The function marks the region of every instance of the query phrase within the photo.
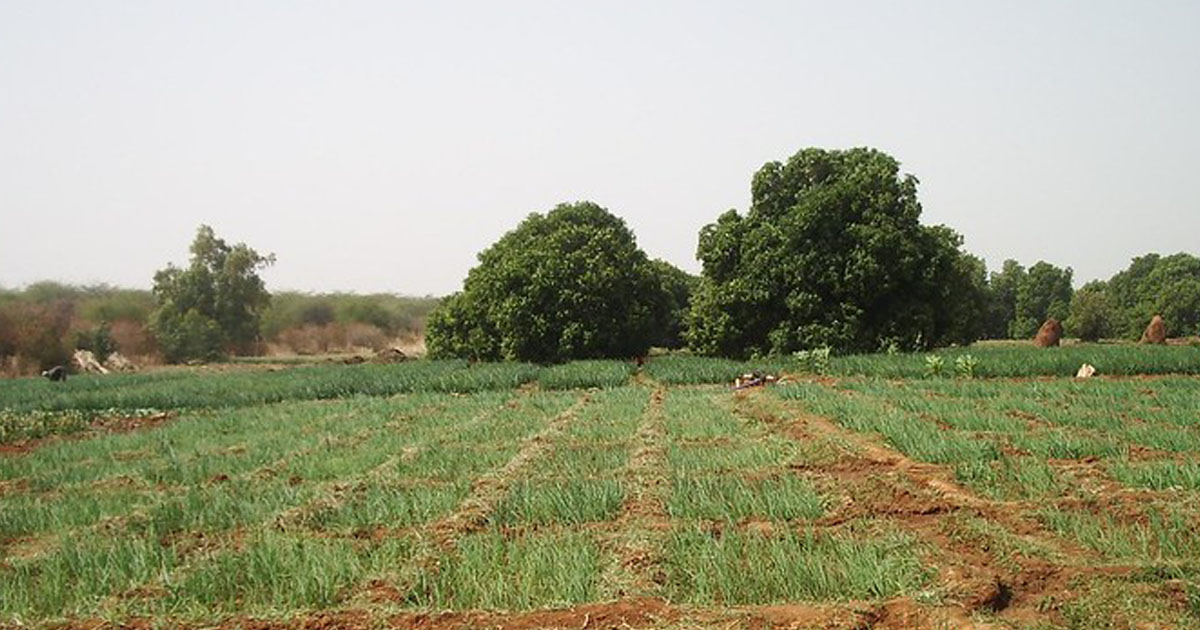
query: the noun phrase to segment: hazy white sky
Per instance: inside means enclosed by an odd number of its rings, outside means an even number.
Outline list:
[[[647,252],[694,271],[697,230],[729,207],[747,208],[751,174],[767,161],[784,159],[803,147],[874,146],[890,153],[920,179],[925,222],[950,224],[993,269],[1009,256],[1028,264],[1040,259],[1075,267],[1077,281],[1108,276],[1145,251],[1197,253],[1200,210],[1200,1],[963,2],[559,2],[187,2],[0,0],[0,285],[11,287],[42,279],[148,287],[155,268],[180,262],[199,223],[279,258],[266,275],[270,289],[386,291],[437,295],[458,289],[476,254],[527,215],[565,201],[592,199],[627,220]]]

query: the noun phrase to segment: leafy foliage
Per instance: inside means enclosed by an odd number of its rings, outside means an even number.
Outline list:
[[[97,326],[88,330],[77,331],[75,344],[77,348],[91,351],[99,362],[105,361],[110,355],[118,350],[118,346],[112,335],[111,326],[106,322],[102,322]]]
[[[1029,268],[1028,272],[1021,277],[1016,292],[1014,318],[1010,326],[1010,337],[1015,338],[1029,338],[1034,336],[1042,324],[1050,317],[1062,321],[1067,318],[1073,293],[1072,282],[1073,270],[1069,267],[1062,269],[1044,261],[1040,261]]]
[[[1078,337],[1081,341],[1095,341],[1111,336],[1113,329],[1112,321],[1113,311],[1112,303],[1107,294],[1105,282],[1093,282],[1077,290],[1071,300],[1070,315],[1066,321],[1065,327],[1068,334]]]
[[[1113,276],[1107,285],[1107,293],[1116,311],[1113,324],[1115,333],[1125,338],[1138,339],[1153,315],[1163,315],[1169,336],[1193,335],[1200,329],[1200,258],[1184,253],[1167,256],[1149,254],[1134,259],[1127,269]]]
[[[458,357],[489,360],[503,359],[551,363],[584,358],[615,358],[642,355],[656,339],[662,338],[672,298],[664,289],[659,275],[622,220],[592,202],[560,205],[545,215],[534,213],[479,255],[479,264],[469,272],[462,291],[447,298],[430,316],[426,341],[430,357]]]
[[[900,175],[897,160],[875,149],[859,148],[845,151],[803,150],[784,163],[770,162],[755,174],[752,184],[752,206],[744,218],[731,209],[701,231],[698,252],[705,272],[693,300],[689,334],[691,348],[703,354],[733,356],[791,353],[803,349],[828,346],[837,352],[874,350],[889,343],[909,349],[972,341],[981,334],[986,284],[982,263],[960,251],[961,238],[949,228],[921,226],[916,177]]]
[[[183,269],[170,265],[155,274],[153,292],[158,305],[151,317],[151,325],[166,359],[171,362],[198,359],[210,360],[218,357],[228,350],[243,352],[250,350],[259,339],[259,326],[262,313],[269,303],[270,297],[257,271],[275,261],[272,255],[263,256],[243,243],[231,246],[216,236],[211,227],[201,225],[190,249],[192,256],[189,268]]]
[[[1026,276],[1026,270],[1018,261],[1010,259],[1003,262],[1002,271],[992,273],[990,277],[986,328],[985,337],[993,339],[1004,339],[1009,337],[1016,310],[1017,288],[1023,283]]]
[[[699,283],[699,277],[690,274],[661,259],[654,259],[651,263],[665,291],[662,295],[667,302],[662,312],[666,320],[659,325],[661,336],[654,341],[654,345],[669,348],[680,348],[686,345],[687,323],[692,294]]]
[[[987,289],[987,318],[983,336],[994,339],[1008,338],[1021,339],[1033,337],[1041,325],[1050,317],[1063,321],[1068,317],[1073,294],[1071,267],[1063,269],[1041,260],[1028,269],[1012,259],[1004,261],[1001,271],[991,274]]]

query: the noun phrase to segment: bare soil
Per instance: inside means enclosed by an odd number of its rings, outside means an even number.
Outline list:
[[[136,417],[118,416],[95,418],[86,430],[66,435],[55,435],[5,444],[0,444],[0,456],[10,456],[27,454],[48,444],[60,441],[91,439],[105,434],[126,433],[141,430],[149,430],[162,426],[177,416],[172,412],[162,412],[150,416]]]

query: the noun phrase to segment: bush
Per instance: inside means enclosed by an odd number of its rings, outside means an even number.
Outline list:
[[[104,322],[89,330],[76,331],[75,348],[91,351],[97,360],[102,363],[113,353],[117,351],[118,347],[112,336],[111,328],[109,323]]]
[[[351,328],[358,324],[371,326],[387,337],[404,336],[410,337],[423,335],[427,315],[441,300],[430,297],[414,297],[390,294],[373,294],[363,295],[344,293],[310,294],[294,292],[281,292],[273,295],[270,304],[262,317],[262,332],[265,339],[287,345],[282,336],[294,337],[297,329],[310,325],[319,327],[335,325]]]
[[[192,308],[181,317],[171,312],[165,312],[155,319],[155,334],[164,357],[168,362],[176,363],[192,360],[213,361],[221,359],[224,355],[224,335],[215,321]]]
[[[19,359],[18,364],[24,365],[31,364],[39,371],[58,365],[69,366],[70,350],[64,340],[68,334],[73,313],[73,304],[65,300],[54,300],[53,302],[40,304],[19,302],[7,305],[4,309],[11,326],[6,334],[10,338],[2,343],[10,349],[10,355]]]
[[[146,357],[158,352],[157,346],[144,321],[122,320],[114,321],[111,327],[111,336],[116,347],[124,354],[131,357]]]
[[[113,349],[118,348],[127,353],[152,354],[155,350],[145,331],[144,318],[154,300],[149,291],[118,289],[106,285],[76,286],[40,281],[22,290],[0,290],[0,357],[5,374],[27,374],[56,365],[67,365],[73,348],[99,349],[96,353],[101,359]]]

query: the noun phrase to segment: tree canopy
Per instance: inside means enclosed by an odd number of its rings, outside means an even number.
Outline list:
[[[1026,277],[1026,270],[1018,261],[1010,259],[1004,261],[1001,271],[990,274],[988,293],[987,322],[985,328],[985,337],[993,339],[1006,339],[1010,337],[1016,310],[1017,290]]]
[[[1070,267],[1064,269],[1043,261],[1039,261],[1028,269],[1021,277],[1016,289],[1014,318],[1010,326],[1010,336],[1015,339],[1030,338],[1037,334],[1039,328],[1050,317],[1064,322],[1069,315],[1073,291],[1072,283],[1073,271]]]
[[[1065,323],[1065,329],[1068,334],[1077,337],[1082,341],[1096,341],[1112,336],[1113,307],[1107,293],[1107,286],[1105,282],[1094,281],[1075,291],[1070,304],[1070,314]]]
[[[650,262],[658,276],[664,290],[663,296],[668,302],[662,310],[665,320],[657,327],[661,334],[654,340],[653,345],[666,348],[683,348],[686,344],[688,316],[692,294],[699,282],[698,277],[688,273],[661,259],[655,259]]]
[[[652,343],[664,337],[673,297],[663,286],[662,275],[637,245],[633,234],[622,220],[592,202],[562,204],[545,214],[533,213],[478,256],[479,264],[470,270],[461,291],[448,297],[429,317],[426,342],[430,357],[459,357],[486,360],[506,359],[550,363],[589,358],[623,358],[644,354]]]
[[[228,351],[243,352],[250,351],[259,340],[259,327],[262,314],[271,299],[257,271],[275,262],[272,255],[263,256],[242,242],[232,246],[217,237],[210,226],[201,225],[190,248],[191,258],[188,268],[180,268],[171,264],[155,273],[153,292],[157,305],[150,318],[150,324],[165,358],[172,363],[193,359],[211,360]]]
[[[942,344],[971,342],[981,334],[984,322],[986,275],[982,262],[961,252],[961,238],[947,227],[921,225],[916,177],[900,174],[898,161],[876,149],[859,148],[842,151],[804,149],[785,162],[766,163],[752,178],[752,205],[744,217],[731,209],[701,230],[698,254],[704,273],[693,299],[689,332],[690,346],[700,353],[733,356],[785,353],[825,345],[837,351],[871,351],[887,345],[916,349]]]
[[[1200,258],[1184,253],[1171,255],[1148,254],[1134,259],[1129,267],[1113,276],[1107,284],[1107,294],[1115,310],[1113,326],[1117,335],[1132,339],[1138,338],[1154,315],[1163,315],[1169,336],[1194,335],[1200,328]]]

